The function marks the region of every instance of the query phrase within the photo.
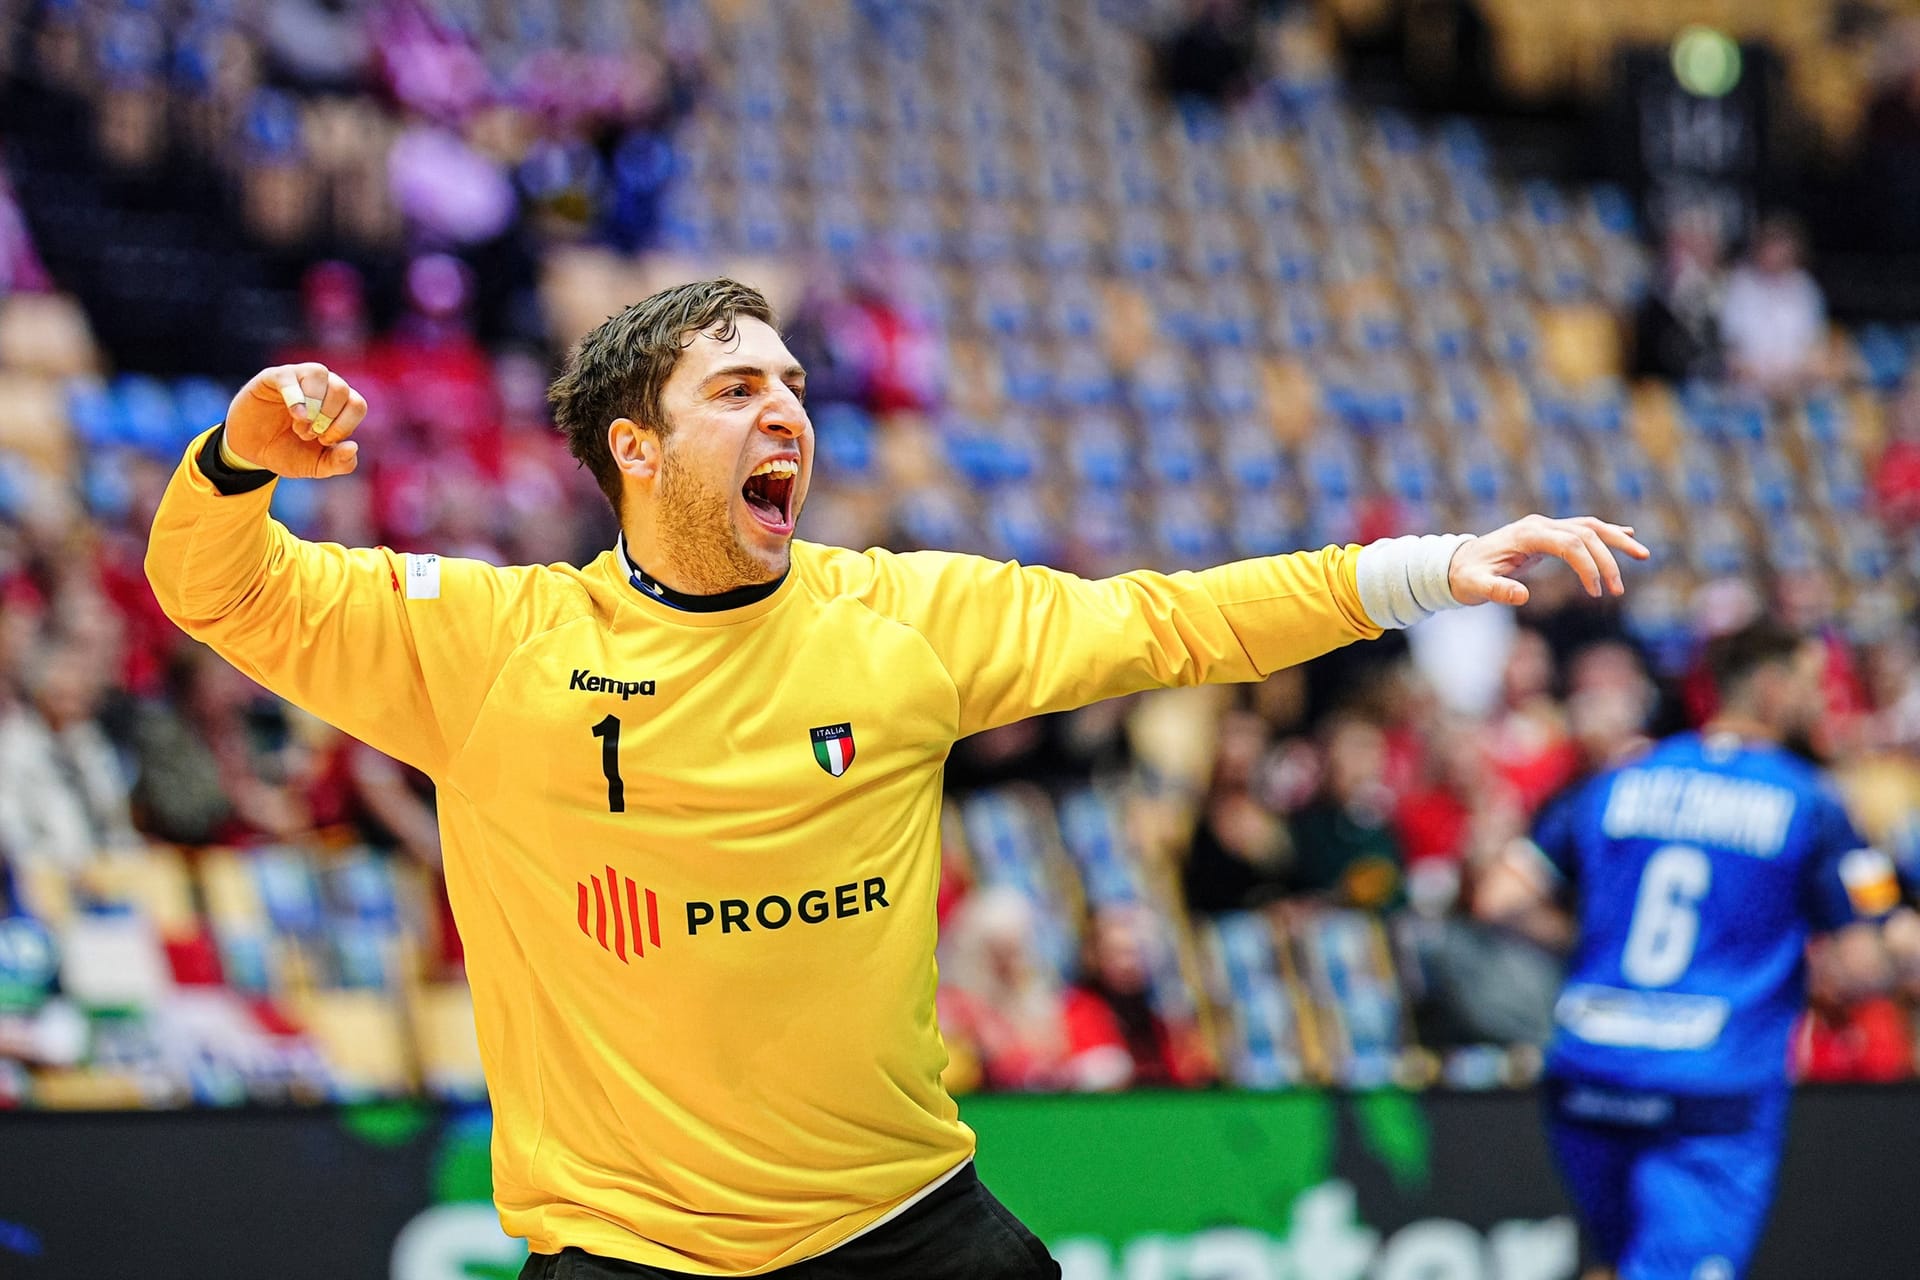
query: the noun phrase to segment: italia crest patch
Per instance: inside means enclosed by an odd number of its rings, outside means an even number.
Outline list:
[[[835,778],[842,776],[855,758],[855,743],[850,723],[835,724],[810,729],[810,738],[815,757],[821,768]]]

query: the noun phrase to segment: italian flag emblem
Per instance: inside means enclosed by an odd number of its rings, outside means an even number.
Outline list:
[[[821,768],[835,778],[843,775],[855,757],[855,745],[850,723],[811,728],[810,734],[814,755]]]

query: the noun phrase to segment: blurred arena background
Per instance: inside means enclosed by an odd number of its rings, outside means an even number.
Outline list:
[[[1618,608],[1577,599],[1570,575],[1542,576],[1526,610],[1456,614],[1250,687],[1148,695],[963,741],[948,769],[941,1015],[986,1175],[1081,1280],[1561,1280],[1578,1272],[1576,1235],[1546,1163],[1532,1091],[1558,973],[1550,943],[1475,918],[1475,873],[1567,782],[1711,710],[1700,646],[1765,610],[1826,638],[1830,711],[1820,738],[1864,831],[1911,869],[1920,855],[1920,542],[1920,5],[1873,0],[0,0],[0,1107],[0,1275],[203,1276],[210,1251],[245,1276],[507,1277],[520,1261],[487,1205],[486,1107],[426,781],[280,702],[171,628],[140,570],[151,510],[180,450],[256,367],[317,357],[367,393],[366,462],[352,479],[280,485],[276,514],[303,536],[512,562],[586,559],[612,541],[611,517],[549,430],[543,393],[559,351],[603,317],[663,284],[725,270],[773,294],[809,378],[823,470],[803,533],[819,541],[964,549],[1102,574],[1589,509],[1634,525],[1656,552]],[[1864,1000],[1816,985],[1795,1055],[1804,1093],[1759,1277],[1910,1276],[1917,973]]]

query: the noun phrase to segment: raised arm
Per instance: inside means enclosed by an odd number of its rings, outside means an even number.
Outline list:
[[[1061,572],[944,553],[871,554],[874,575],[866,596],[876,610],[917,630],[940,656],[959,691],[961,735],[1030,716],[1153,687],[1251,681],[1390,628],[1404,627],[1439,609],[1489,602],[1524,603],[1527,589],[1513,576],[1532,560],[1548,555],[1569,562],[1592,595],[1623,589],[1612,548],[1640,558],[1648,554],[1626,529],[1588,518],[1555,521],[1533,516],[1484,536],[1405,538],[1231,563],[1198,572],[1138,572],[1092,581]]]
[[[321,478],[346,474],[357,466],[359,444],[349,438],[366,412],[365,400],[322,365],[268,368],[250,381],[232,401],[225,424],[196,438],[176,471],[156,514],[146,558],[146,571],[162,607],[176,624],[278,694],[369,744],[437,776],[459,750],[491,681],[535,611],[521,598],[532,590],[529,571],[300,540],[268,515],[272,484],[279,477]]]

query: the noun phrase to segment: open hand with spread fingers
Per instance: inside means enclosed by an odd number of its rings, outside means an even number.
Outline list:
[[[1611,524],[1590,516],[1550,518],[1534,514],[1458,545],[1450,562],[1448,582],[1455,599],[1464,606],[1491,602],[1518,607],[1529,599],[1529,590],[1515,575],[1545,556],[1560,559],[1571,567],[1590,596],[1618,595],[1625,591],[1615,551],[1643,561],[1651,552],[1633,537],[1633,528]]]
[[[351,473],[357,466],[358,444],[348,439],[367,414],[367,401],[342,378],[317,362],[270,367],[255,375],[230,403],[225,424],[225,446],[235,459],[289,478],[323,478]]]

